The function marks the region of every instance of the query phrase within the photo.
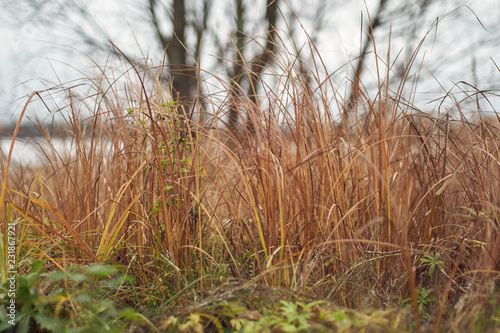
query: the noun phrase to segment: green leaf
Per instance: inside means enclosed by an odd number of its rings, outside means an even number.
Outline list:
[[[6,321],[2,321],[4,322],[0,323],[0,332],[7,331],[7,329],[11,328],[13,326]]]
[[[44,262],[43,260],[36,260],[32,265],[30,272],[34,272],[41,271],[43,272],[43,268]]]
[[[42,314],[38,313],[37,313],[33,315],[33,317],[39,326],[43,329],[49,329],[52,327],[56,326],[57,324],[56,320],[54,318],[50,318]]]
[[[116,289],[122,285],[128,283],[133,282],[133,278],[129,276],[125,275],[124,276],[120,276],[114,279],[112,279],[103,283],[103,287],[112,289]]]
[[[175,173],[189,173],[189,172],[186,168],[182,168],[180,169]]]
[[[25,318],[19,322],[16,332],[19,333],[27,333],[29,332],[30,316],[26,317],[28,318]]]
[[[51,272],[46,275],[46,279],[51,282],[57,282],[65,280],[67,277],[67,275],[63,272],[59,270],[56,270]]]
[[[312,302],[308,304],[303,307],[304,311],[308,311],[312,308],[313,308],[318,305],[326,303],[326,301],[315,301],[313,302]]]
[[[425,263],[429,263],[434,261],[434,258],[427,254],[425,254],[421,259],[422,262]]]
[[[116,273],[118,269],[114,268],[116,267],[97,264],[98,265],[94,265],[90,266],[84,268],[84,271],[90,275],[92,277],[98,279],[106,278]]]
[[[285,312],[286,313],[293,313],[298,311],[297,305],[292,302],[285,301],[281,300],[280,303],[282,303],[282,306],[280,307],[281,311]]]
[[[84,292],[85,293],[81,293],[73,297],[72,296],[72,301],[73,301],[79,304],[89,303],[93,301],[93,299],[89,294]]]
[[[121,311],[120,312],[119,317],[124,319],[133,320],[138,320],[136,319],[140,318],[140,314],[132,308],[126,308]]]

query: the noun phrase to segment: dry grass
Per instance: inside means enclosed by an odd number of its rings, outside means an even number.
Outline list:
[[[124,265],[137,280],[135,303],[148,308],[195,302],[197,291],[233,280],[294,290],[353,309],[391,308],[410,298],[417,330],[422,316],[426,329],[464,329],[498,321],[498,279],[500,267],[500,159],[498,122],[490,121],[479,124],[421,113],[402,101],[404,97],[381,85],[378,100],[361,99],[351,112],[349,123],[337,123],[332,115],[343,99],[327,94],[335,86],[328,75],[322,78],[315,67],[305,73],[302,67],[283,61],[281,75],[275,74],[273,88],[265,89],[259,106],[243,97],[238,107],[242,119],[249,118],[239,129],[225,129],[225,111],[234,105],[217,102],[213,95],[201,96],[196,106],[173,102],[168,89],[158,78],[161,67],[132,72],[122,86],[102,68],[103,75],[92,81],[91,91],[85,97],[72,96],[67,119],[73,135],[67,142],[72,154],[52,149],[44,150],[45,165],[36,170],[9,170],[8,160],[3,161],[4,183],[2,190],[2,231],[5,236],[7,221],[19,220],[21,245],[18,254],[24,262],[43,258],[48,269],[58,267],[64,270],[69,263],[107,263]],[[194,121],[203,110],[221,110],[202,122]],[[432,291],[422,308],[422,289]],[[90,129],[81,128],[81,117]],[[29,267],[20,265],[21,275]],[[32,98],[48,98],[38,93]]]

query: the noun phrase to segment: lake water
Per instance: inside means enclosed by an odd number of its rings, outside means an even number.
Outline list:
[[[30,166],[32,167],[41,166],[46,163],[47,159],[45,153],[52,157],[55,151],[62,157],[68,157],[68,155],[74,155],[75,151],[74,144],[70,138],[53,138],[50,143],[46,140],[40,137],[36,137],[32,138],[20,138],[16,140],[13,150],[11,161],[12,167],[20,166],[25,167]],[[2,138],[0,141],[0,148],[3,155],[7,158],[11,145],[12,140]]]
[[[29,166],[41,165],[44,159],[43,156],[42,149],[48,149],[49,146],[46,140],[35,138],[21,138],[16,140],[13,150],[11,161],[12,165]],[[11,147],[12,140],[8,139],[0,139],[0,148],[3,155],[7,158]],[[63,148],[65,144],[62,139],[54,139],[53,144],[54,142],[55,147]]]

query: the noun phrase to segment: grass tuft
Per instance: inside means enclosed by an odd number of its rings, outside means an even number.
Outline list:
[[[44,164],[11,170],[9,157],[2,161],[1,219],[2,223],[2,284],[6,285],[10,249],[8,224],[16,225],[15,257],[20,278],[17,291],[20,296],[18,325],[32,331],[108,327],[119,330],[200,332],[245,331],[369,331],[493,330],[499,328],[500,212],[500,144],[498,118],[472,123],[465,119],[465,105],[455,104],[456,117],[420,112],[402,92],[412,69],[410,63],[396,91],[389,86],[391,70],[377,57],[379,81],[375,94],[358,86],[357,100],[347,108],[331,75],[321,65],[321,57],[313,53],[312,67],[304,58],[283,56],[266,73],[258,103],[242,89],[214,75],[200,85],[217,81],[226,91],[198,96],[194,106],[174,100],[168,84],[160,80],[164,67],[135,68],[118,75],[109,68],[100,68],[100,75],[88,81],[89,91],[81,95],[65,89],[68,99],[64,119],[69,135],[56,138],[44,135],[48,145],[39,145]],[[34,98],[49,100],[53,91],[35,92],[27,102],[25,111]],[[239,116],[231,121],[236,127],[227,127],[227,113]],[[1,294],[0,303],[8,304],[7,294]],[[219,95],[232,96],[230,103]]]

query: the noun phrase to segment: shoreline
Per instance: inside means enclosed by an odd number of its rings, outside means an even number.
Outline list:
[[[37,137],[67,137],[72,136],[73,127],[66,124],[22,124],[19,129],[16,139],[27,139]],[[12,139],[17,124],[0,124],[0,140],[5,140]],[[84,125],[83,121],[80,125]]]

